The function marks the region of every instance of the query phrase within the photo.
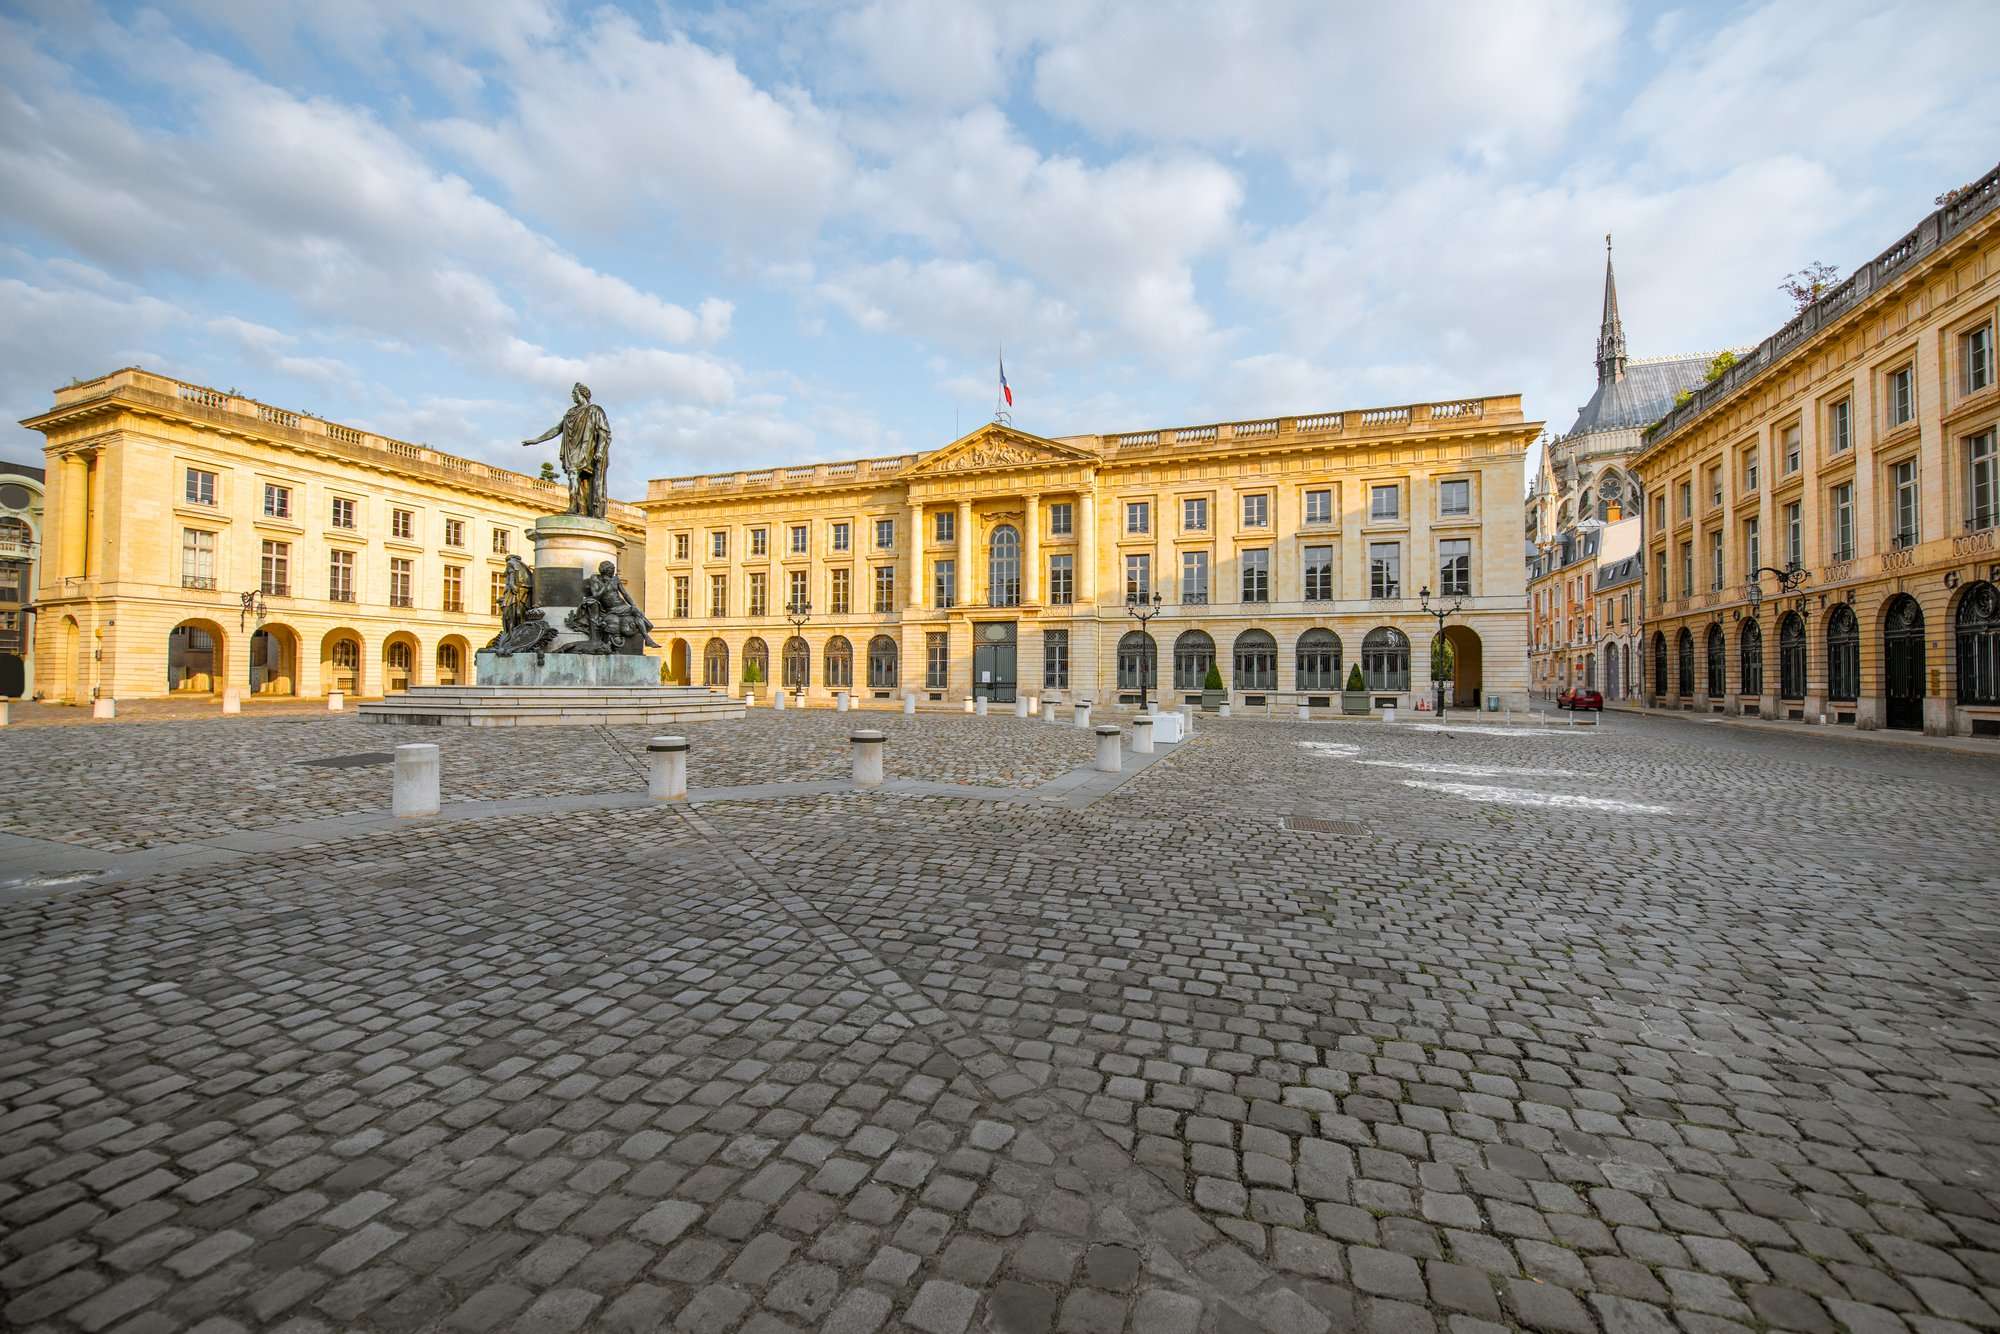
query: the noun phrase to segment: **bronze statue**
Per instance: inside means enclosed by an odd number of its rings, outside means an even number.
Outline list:
[[[528,608],[513,625],[505,629],[486,647],[498,656],[509,656],[519,653],[542,653],[557,634],[556,627],[547,623],[544,610],[540,608]]]
[[[502,621],[502,635],[516,626],[535,603],[535,573],[518,554],[508,554],[498,610]]]
[[[607,485],[611,435],[605,411],[592,402],[589,388],[577,382],[572,391],[573,403],[556,426],[522,444],[532,447],[561,435],[559,459],[569,483],[569,504],[567,513],[605,519],[608,501]]]
[[[608,654],[620,651],[629,639],[636,638],[646,645],[660,647],[650,636],[651,622],[631,599],[613,561],[600,562],[597,573],[584,579],[583,602],[564,620],[567,628],[585,636],[584,642],[564,646],[563,652]]]

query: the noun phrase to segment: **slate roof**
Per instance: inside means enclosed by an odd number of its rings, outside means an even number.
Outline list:
[[[1703,356],[1638,359],[1627,362],[1622,377],[1601,381],[1589,401],[1581,409],[1568,434],[1648,427],[1666,415],[1680,391],[1698,387],[1713,357]]]

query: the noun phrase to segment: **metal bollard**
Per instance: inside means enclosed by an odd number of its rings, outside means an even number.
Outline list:
[[[690,745],[684,736],[653,736],[647,747],[649,756],[648,793],[651,799],[661,801],[684,801],[687,797],[687,753]]]
[[[917,700],[915,694],[904,694],[902,712],[906,715],[914,715],[917,711]]]
[[[1024,695],[1017,695],[1014,705],[1014,717],[1024,719],[1030,717],[1030,702],[1028,697]]]
[[[344,693],[337,690],[328,692],[326,698],[328,711],[335,712],[344,711]]]
[[[990,702],[987,696],[981,696],[976,699],[974,712],[976,716],[983,717],[988,716]]]
[[[1096,771],[1115,773],[1120,772],[1122,765],[1120,729],[1114,725],[1100,725],[1095,728],[1097,746],[1093,767]]]
[[[835,707],[837,712],[846,712],[851,708],[849,691],[838,691],[835,695]]]
[[[115,699],[111,697],[100,697],[93,702],[93,719],[116,719],[116,708]]]
[[[1133,719],[1133,752],[1139,754],[1150,754],[1154,752],[1153,734],[1154,720],[1150,715],[1143,715]]]
[[[242,692],[240,688],[232,686],[224,689],[221,702],[223,715],[233,715],[240,714],[242,702]]]
[[[884,758],[885,734],[877,730],[864,730],[851,733],[853,773],[853,782],[857,787],[872,788],[881,786],[884,778]]]
[[[431,743],[410,743],[396,746],[394,756],[392,810],[397,819],[438,815],[440,808],[439,785],[440,766],[438,745]]]
[[[1074,719],[1074,726],[1079,729],[1088,729],[1091,725],[1091,703],[1087,701],[1078,701],[1073,705]]]

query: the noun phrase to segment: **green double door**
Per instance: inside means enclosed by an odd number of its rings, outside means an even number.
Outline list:
[[[1015,622],[989,622],[973,624],[974,644],[972,660],[972,677],[973,697],[1001,703],[1013,703],[1018,682],[1018,631]]]

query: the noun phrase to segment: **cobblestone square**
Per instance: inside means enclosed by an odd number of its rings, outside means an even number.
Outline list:
[[[0,759],[44,779],[0,811],[0,1325],[34,1331],[450,1330],[1209,1331],[1952,1331],[2000,1326],[2000,761],[1909,746],[1630,716],[1594,728],[1201,719],[1195,738],[1089,786],[1090,734],[1012,717],[754,712],[743,722],[689,726],[691,804],[646,803],[643,728],[442,731],[298,715],[6,729]],[[445,815],[390,821],[388,766],[361,758],[416,739],[441,745]],[[846,735],[858,723],[887,731],[887,788],[848,788]]]

